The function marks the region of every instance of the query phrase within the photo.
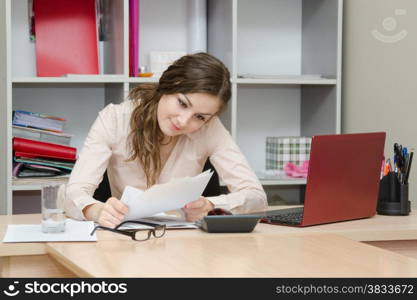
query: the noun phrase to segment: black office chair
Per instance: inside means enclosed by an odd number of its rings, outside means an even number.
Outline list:
[[[214,172],[211,178],[202,194],[205,197],[217,196],[221,194],[221,190],[220,186],[219,177],[215,169],[212,165],[208,158],[204,166],[203,171],[210,169],[214,171]]]
[[[103,178],[101,182],[95,191],[93,195],[93,198],[102,202],[106,202],[109,197],[110,199],[111,195],[111,191],[109,181],[107,174],[107,171],[104,172]]]
[[[203,169],[204,171],[211,168],[214,172],[208,184],[202,194],[203,196],[208,197],[213,196],[217,196],[221,194],[220,187],[219,178],[217,173],[212,165],[209,160],[207,160]],[[107,170],[103,176],[103,180],[95,191],[94,196],[93,194],[94,199],[104,202],[111,197],[111,193],[110,186],[107,174]]]

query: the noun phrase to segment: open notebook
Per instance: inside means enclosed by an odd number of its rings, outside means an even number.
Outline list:
[[[157,225],[166,225],[166,229],[197,229],[198,227],[196,223],[192,222],[186,222],[184,216],[176,216],[168,214],[163,213],[159,213],[151,217],[143,218],[137,220],[156,224]],[[123,230],[126,229],[148,229],[153,227],[145,225],[139,224],[129,223],[119,228]]]

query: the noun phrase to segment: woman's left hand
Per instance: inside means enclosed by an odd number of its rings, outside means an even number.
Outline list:
[[[194,222],[200,219],[201,219],[208,214],[208,212],[214,208],[214,205],[208,200],[204,197],[202,196],[197,200],[193,201],[184,206],[183,210],[185,214],[186,220],[190,222]]]

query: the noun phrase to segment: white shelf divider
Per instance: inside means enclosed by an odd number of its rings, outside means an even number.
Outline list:
[[[301,178],[297,178],[279,179],[261,179],[260,177],[260,181],[263,186],[270,186],[289,185],[304,185],[307,183],[306,179]]]
[[[302,185],[306,185],[307,181],[303,178],[288,178],[282,179],[284,178],[276,179],[270,179],[258,178],[260,182],[263,186],[286,186],[290,185],[293,186]],[[220,186],[225,187],[226,185],[221,179],[220,182]]]
[[[68,182],[69,178],[70,177],[66,176],[64,177],[54,177],[32,178],[14,178],[12,181],[12,190],[15,191],[28,191],[41,190],[43,185],[46,184],[63,184]]]
[[[128,82],[133,83],[155,83],[159,82],[159,77],[129,77]]]
[[[17,77],[13,78],[12,82],[15,83],[120,83],[124,82],[128,80],[128,78],[121,75],[73,75],[75,76],[63,77]]]
[[[299,78],[295,77],[282,78],[276,79],[246,78],[237,78],[232,81],[238,84],[266,84],[297,85],[337,85],[337,79],[328,79],[324,78],[314,79],[303,78],[301,75]]]

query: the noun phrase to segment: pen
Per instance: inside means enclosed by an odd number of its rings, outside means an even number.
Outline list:
[[[407,168],[405,176],[403,183],[406,184],[408,184],[408,180],[410,172],[412,161],[413,156],[413,152],[410,152],[409,156],[408,165],[407,163]]]
[[[384,168],[384,172],[383,175],[386,176],[388,175],[389,171],[389,165],[390,164],[386,163]]]
[[[394,161],[396,168],[396,172],[401,172],[403,171],[404,163],[403,156],[403,152],[402,145],[400,145],[397,143],[395,143],[394,146]]]
[[[389,172],[392,172],[393,170],[391,162],[391,160],[389,157],[386,161],[387,165],[388,163],[389,168]]]

